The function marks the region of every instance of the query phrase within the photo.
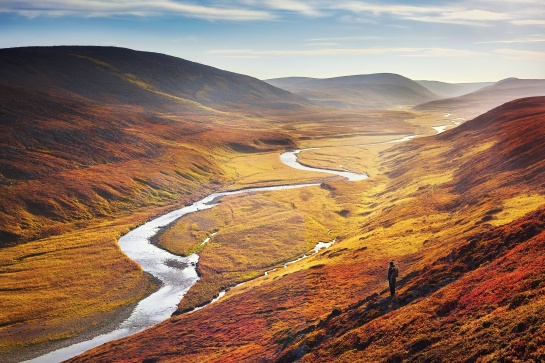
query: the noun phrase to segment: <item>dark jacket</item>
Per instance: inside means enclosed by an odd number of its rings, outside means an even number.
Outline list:
[[[388,270],[388,280],[392,280],[393,279],[395,280],[398,276],[398,270],[397,266],[393,265],[394,266],[390,266]]]

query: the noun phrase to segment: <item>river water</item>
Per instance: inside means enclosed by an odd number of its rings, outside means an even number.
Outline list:
[[[302,151],[307,150],[314,150],[314,148],[306,149],[291,151],[283,153],[280,157],[282,162],[287,165],[293,168],[300,170],[319,172],[337,175],[344,177],[350,181],[356,181],[363,180],[368,178],[368,174],[359,174],[347,171],[340,171],[336,170],[328,169],[315,168],[306,166],[299,163],[297,159],[297,155]]]
[[[199,279],[196,269],[199,257],[195,254],[185,257],[175,255],[153,245],[150,241],[159,231],[184,215],[215,207],[223,197],[237,194],[284,190],[320,185],[316,183],[264,187],[250,188],[233,191],[213,193],[189,206],[174,211],[152,220],[136,228],[120,238],[118,242],[121,249],[127,256],[138,263],[144,271],[151,274],[161,281],[162,285],[160,289],[140,301],[130,316],[113,331],[51,352],[23,363],[50,363],[61,362],[110,341],[128,336],[144,330],[169,318],[176,309],[180,301],[187,292]],[[369,177],[365,174],[358,174],[346,171],[313,168],[302,165],[297,160],[297,155],[303,150],[296,150],[283,153],[280,157],[285,164],[297,169],[327,173],[341,176],[351,181],[363,180]],[[314,252],[321,248],[328,248],[333,242],[318,242]],[[213,302],[222,297],[226,293],[222,292]]]

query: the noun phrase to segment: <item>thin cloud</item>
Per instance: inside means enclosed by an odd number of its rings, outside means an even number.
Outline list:
[[[520,50],[508,49],[495,49],[494,53],[506,56],[506,57],[519,60],[541,61],[545,61],[545,52],[531,51]]]
[[[317,49],[295,50],[263,50],[241,49],[209,50],[208,53],[226,56],[242,55],[261,56],[313,56],[322,55],[326,56],[349,55],[379,55],[391,53],[401,56],[426,57],[468,57],[472,56],[483,55],[483,53],[466,50],[442,48],[421,48],[399,47],[391,48],[327,48]]]
[[[507,3],[500,3],[484,0],[462,1],[456,4],[424,6],[397,4],[388,4],[346,0],[316,0],[312,1],[294,0],[237,0],[233,1],[217,0],[200,1],[196,0],[103,0],[85,1],[63,0],[0,0],[0,12],[17,14],[27,17],[49,16],[54,17],[70,16],[91,17],[105,17],[125,15],[145,17],[149,16],[172,15],[210,20],[245,21],[277,20],[285,17],[287,13],[305,17],[328,17],[348,21],[369,22],[378,21],[380,16],[385,15],[394,19],[433,23],[443,23],[476,26],[490,25],[502,21],[509,21],[515,25],[530,25],[545,26],[545,21],[536,15],[542,7],[541,0],[521,0],[515,5]]]
[[[345,37],[331,37],[315,38],[309,39],[309,41],[314,42],[331,42],[329,41],[336,42],[344,41],[363,40],[378,40],[385,39],[385,37],[377,36],[347,36]]]
[[[340,46],[340,44],[335,42],[310,42],[306,44],[306,46],[313,47],[332,47],[336,47]]]
[[[497,40],[495,41],[479,42],[475,44],[495,44],[500,43],[507,44],[528,43],[534,43],[545,42],[545,35],[536,35],[524,38],[520,38],[505,40]]]
[[[280,11],[287,12],[297,13],[301,15],[314,17],[319,16],[324,16],[325,14],[319,6],[319,2],[314,2],[295,0],[241,0],[240,2],[241,4],[253,6],[259,8],[265,8],[271,10],[276,10]]]
[[[441,48],[423,48],[418,50],[417,54],[405,54],[402,56],[411,57],[435,58],[448,57],[448,58],[455,57],[468,57],[481,56],[485,55],[485,53],[468,50],[459,49]]]
[[[545,20],[539,20],[533,19],[535,20],[515,20],[511,21],[512,24],[517,25],[533,25],[543,27],[545,27]]]
[[[323,48],[321,49],[293,50],[253,50],[249,49],[239,50],[234,49],[228,50],[211,50],[207,53],[214,54],[224,55],[243,54],[265,56],[305,56],[328,55],[334,56],[335,55],[352,55],[375,54],[385,54],[400,49],[386,48],[364,48],[360,49],[352,48]]]
[[[444,23],[468,25],[486,25],[491,22],[508,20],[512,19],[511,14],[484,9],[476,9],[471,7],[457,6],[421,6],[399,5],[386,5],[357,2],[344,2],[336,5],[336,8],[358,14],[367,13],[375,16],[384,15],[389,15],[398,18],[422,22]]]
[[[460,9],[455,10],[450,10],[437,14],[421,16],[411,16],[407,18],[409,19],[424,22],[446,23],[464,25],[483,26],[487,25],[491,22],[510,20],[511,16],[508,14],[500,13],[484,10],[478,10],[474,9],[470,10]]]
[[[212,20],[248,21],[255,20],[270,20],[275,19],[275,15],[268,11],[220,6],[209,6],[171,0],[161,0],[157,1],[137,0],[133,1],[119,0],[74,1],[66,0],[43,0],[39,1],[29,0],[5,0],[0,5],[0,13],[12,13],[27,17],[50,16],[50,17],[71,16],[94,17],[104,17],[124,15],[143,16],[174,15]]]

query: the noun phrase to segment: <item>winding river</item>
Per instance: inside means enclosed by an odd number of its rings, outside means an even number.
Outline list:
[[[199,258],[197,254],[184,257],[172,254],[151,244],[150,240],[162,229],[185,215],[199,211],[212,208],[218,204],[221,199],[227,196],[246,193],[285,190],[319,185],[319,183],[310,183],[264,187],[248,188],[234,191],[220,192],[215,192],[192,204],[159,217],[136,228],[120,238],[118,242],[121,249],[127,256],[138,263],[144,271],[151,274],[162,282],[161,288],[139,302],[129,317],[114,330],[85,341],[62,348],[21,363],[50,363],[61,362],[81,354],[86,351],[113,340],[133,335],[169,318],[176,309],[180,301],[187,292],[199,279],[196,269]],[[342,171],[309,167],[298,162],[298,154],[303,151],[313,149],[301,149],[283,153],[279,156],[283,163],[295,169],[333,174],[343,177],[350,181],[357,181],[367,179],[369,175],[354,173],[346,170]],[[330,247],[335,241],[327,242],[318,242],[312,251],[297,259],[286,263],[284,267],[297,262],[316,253],[321,249]],[[413,135],[387,142],[392,143],[402,142],[410,140],[417,135]],[[445,126],[434,127],[438,134],[445,131]],[[225,295],[224,290],[211,303],[215,302]],[[210,239],[206,239],[203,244],[207,243]]]
[[[138,263],[144,271],[151,274],[162,282],[161,288],[139,302],[130,316],[113,331],[95,337],[91,339],[62,348],[33,359],[23,363],[46,363],[61,362],[110,341],[128,336],[144,330],[169,318],[176,309],[180,301],[187,292],[199,279],[196,269],[199,258],[197,254],[184,257],[172,254],[150,243],[151,238],[171,223],[185,215],[216,206],[222,198],[227,196],[246,193],[285,190],[319,185],[318,183],[249,188],[234,191],[216,192],[211,194],[189,206],[174,211],[159,217],[136,228],[120,238],[118,242],[121,249],[127,256]],[[297,156],[302,150],[284,152],[280,157],[281,161],[287,165],[300,170],[320,172],[338,175],[352,181],[362,180],[369,177],[365,174],[358,174],[347,171],[314,168],[302,165],[297,160]],[[312,252],[316,253],[319,249],[330,247],[333,242],[318,242],[316,246]],[[286,266],[309,256],[306,255],[299,259],[286,263]],[[225,295],[223,290],[213,302]]]

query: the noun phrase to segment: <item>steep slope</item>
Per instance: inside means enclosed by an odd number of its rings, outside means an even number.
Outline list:
[[[122,103],[162,106],[177,98],[223,109],[248,107],[283,108],[299,107],[309,101],[248,76],[233,73],[166,55],[112,47],[94,47],[61,46],[53,47],[12,48],[0,50],[0,79],[3,84],[37,90],[48,90],[52,88],[68,92],[103,103],[117,104]],[[189,103],[185,106],[196,106]]]
[[[224,299],[199,311],[179,316],[135,336],[100,347],[70,361],[107,361],[224,362],[228,361],[311,362],[412,362],[539,361],[544,359],[545,331],[541,323],[545,317],[543,294],[545,286],[545,269],[543,249],[545,241],[545,105],[545,97],[518,100],[501,106],[453,130],[434,137],[418,139],[386,150],[381,155],[384,175],[362,183],[330,181],[320,187],[328,196],[328,209],[343,212],[328,214],[329,223],[337,223],[338,242],[330,249],[229,292]],[[395,259],[401,269],[398,296],[389,298],[385,276],[388,262]],[[289,198],[292,208],[309,207],[295,198]],[[319,198],[316,214],[325,212]]]
[[[381,74],[358,75],[323,79],[303,78],[295,77],[266,80],[267,82],[297,94],[322,105],[346,108],[393,108],[399,106],[413,105],[439,98],[421,85],[405,77],[395,74],[383,73]]]
[[[428,111],[436,111],[452,113],[458,116],[462,116],[468,119],[476,116],[490,109],[515,99],[534,96],[541,96],[545,95],[545,80],[540,80],[509,78],[480,89],[474,92],[458,97],[428,102],[414,107],[415,110]]]
[[[154,281],[120,251],[117,242],[118,237],[153,216],[190,202],[220,185],[227,185],[233,176],[223,166],[223,161],[241,150],[259,152],[293,147],[293,141],[286,133],[270,128],[259,129],[254,126],[264,120],[248,116],[244,103],[238,104],[245,114],[238,113],[233,106],[227,111],[219,111],[194,101],[164,92],[169,83],[160,80],[170,72],[164,69],[155,79],[146,73],[154,62],[160,66],[167,59],[179,66],[169,73],[176,73],[187,62],[164,56],[113,48],[62,47],[1,50],[0,74],[0,268],[0,362],[15,362],[77,335],[92,330],[97,334],[120,322],[134,304],[156,288]],[[268,90],[275,88],[244,76],[229,75],[219,79],[228,92],[241,89],[240,103],[261,97],[274,97]],[[157,92],[149,91],[141,79],[155,83]],[[265,90],[259,94],[251,82]],[[278,89],[279,94],[298,99]],[[210,69],[196,65],[196,71]],[[222,77],[221,72],[211,69],[212,73]]]
[[[493,82],[460,83],[449,83],[436,81],[422,80],[415,81],[425,87],[434,93],[442,98],[449,98],[461,96],[478,90],[493,84]]]

